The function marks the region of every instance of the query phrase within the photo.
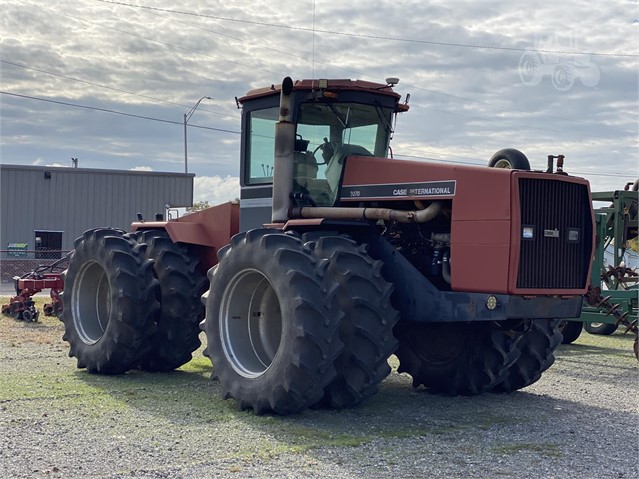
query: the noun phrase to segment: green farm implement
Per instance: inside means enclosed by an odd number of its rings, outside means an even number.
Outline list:
[[[637,270],[626,265],[626,257],[629,252],[629,242],[638,237],[638,197],[639,179],[630,189],[631,183],[627,184],[624,190],[592,193],[593,203],[605,202],[606,206],[594,209],[596,238],[591,279],[591,286],[585,298],[580,318],[565,322],[563,327],[564,343],[571,343],[580,335],[582,328],[592,334],[611,334],[619,328],[635,334],[634,353],[639,358],[637,350],[637,338],[638,286],[639,278]]]

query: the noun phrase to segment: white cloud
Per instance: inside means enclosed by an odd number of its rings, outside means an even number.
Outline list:
[[[71,167],[71,165],[69,164],[63,164],[58,162],[46,163],[44,159],[40,157],[39,157],[32,161],[30,165],[37,166],[60,167]]]
[[[197,175],[194,179],[194,203],[208,201],[211,206],[233,200],[240,197],[239,181],[238,177],[225,176],[227,177],[213,176],[209,177],[203,176],[199,177]]]
[[[136,166],[134,167],[129,169],[132,171],[153,171],[153,168],[149,166]]]

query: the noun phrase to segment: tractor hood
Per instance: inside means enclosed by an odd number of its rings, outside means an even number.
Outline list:
[[[543,294],[547,288],[559,289],[566,294],[584,294],[589,281],[590,263],[594,246],[592,226],[593,216],[589,185],[586,179],[559,174],[461,165],[451,165],[358,156],[352,156],[345,163],[340,200],[346,206],[353,202],[375,202],[391,208],[386,202],[413,201],[422,207],[430,201],[442,200],[451,219],[451,256],[452,290],[457,291],[493,291],[511,294]],[[561,258],[573,257],[574,271],[549,273]]]

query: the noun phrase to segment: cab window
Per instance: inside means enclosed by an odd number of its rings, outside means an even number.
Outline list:
[[[247,148],[248,165],[246,183],[251,184],[271,183],[273,179],[274,158],[275,126],[278,120],[278,107],[267,108],[267,109],[251,111],[248,122],[249,130],[249,140]]]

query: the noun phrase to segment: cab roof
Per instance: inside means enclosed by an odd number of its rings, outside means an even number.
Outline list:
[[[305,90],[308,91],[341,91],[345,90],[354,91],[367,91],[389,96],[396,98],[398,100],[402,96],[394,92],[391,85],[360,80],[340,79],[303,79],[294,82],[293,91]],[[281,84],[277,85],[273,84],[269,87],[265,87],[252,90],[237,100],[241,103],[258,98],[273,95],[279,95],[281,90]]]

